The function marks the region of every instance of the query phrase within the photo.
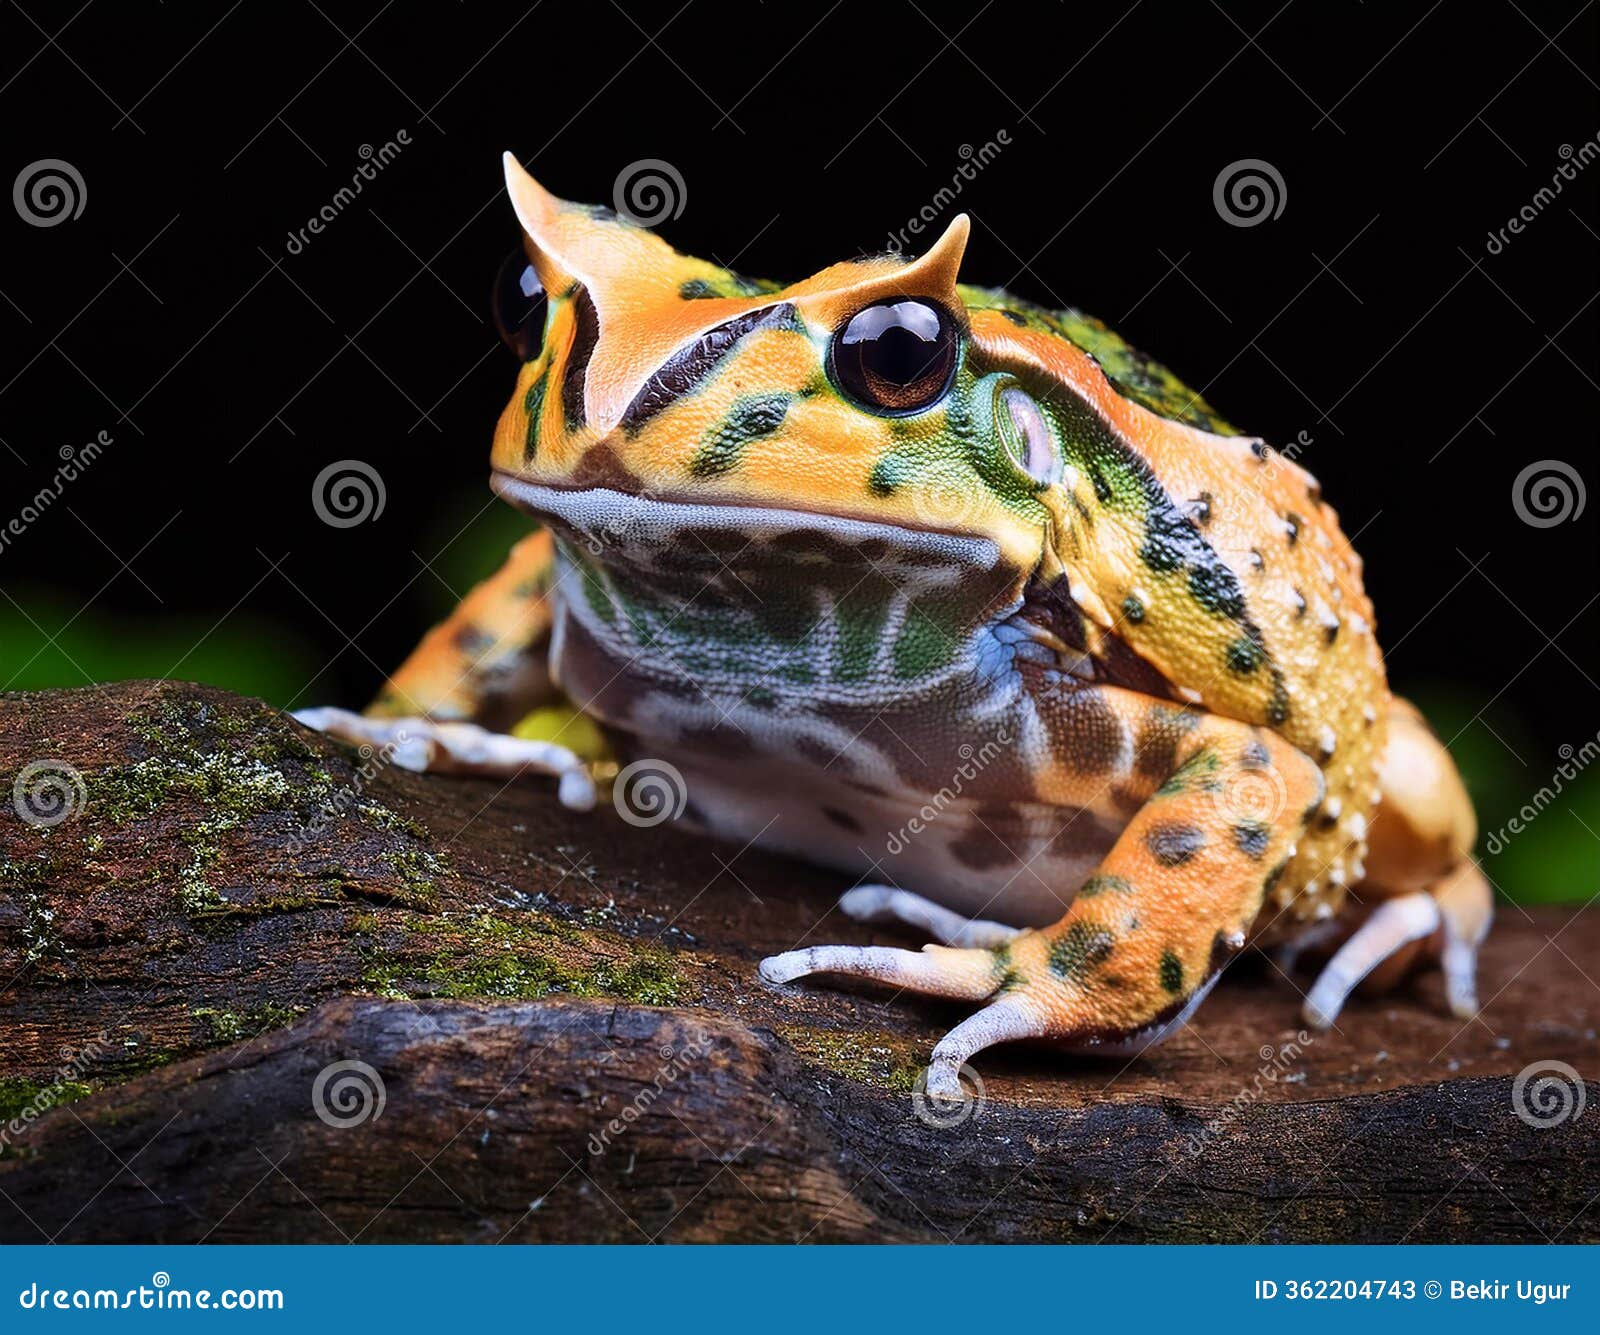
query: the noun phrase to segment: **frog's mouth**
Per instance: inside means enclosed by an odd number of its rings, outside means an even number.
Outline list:
[[[505,500],[548,524],[561,538],[582,544],[591,556],[605,564],[689,567],[755,563],[765,557],[772,563],[833,565],[998,574],[1003,561],[998,544],[988,538],[935,531],[824,513],[637,495],[602,487],[564,488],[539,485],[497,470],[491,475],[491,487]]]

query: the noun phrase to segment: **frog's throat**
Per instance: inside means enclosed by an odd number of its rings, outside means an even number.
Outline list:
[[[491,474],[491,486],[501,498],[585,545],[592,553],[645,554],[651,549],[678,548],[689,535],[730,534],[756,544],[813,537],[815,542],[798,550],[785,544],[786,559],[867,565],[885,554],[923,566],[994,573],[1003,560],[998,544],[989,538],[936,531],[824,513],[737,504],[679,501],[626,493],[603,487],[561,488],[535,484],[497,470]]]

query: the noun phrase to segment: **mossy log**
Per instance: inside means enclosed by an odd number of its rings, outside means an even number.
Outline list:
[[[558,807],[551,784],[416,776],[311,733],[267,706],[201,686],[136,683],[0,698],[0,1240],[15,1241],[1437,1241],[1600,1241],[1599,914],[1505,907],[1483,958],[1484,1015],[1468,1025],[1447,1018],[1436,979],[1352,1005],[1332,1034],[1302,1033],[1294,988],[1270,966],[1240,962],[1183,1034],[1134,1063],[1069,1061],[1040,1048],[987,1052],[978,1063],[984,1089],[950,1126],[914,1090],[925,1056],[959,1009],[862,987],[762,987],[755,961],[801,940],[907,941],[829,913],[842,878],[679,830],[625,825],[609,808],[579,816]]]

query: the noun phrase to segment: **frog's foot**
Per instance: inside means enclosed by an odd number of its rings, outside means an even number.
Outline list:
[[[786,982],[813,973],[846,973],[929,994],[987,1003],[935,1046],[926,1089],[934,1097],[957,1097],[959,1067],[984,1048],[1008,1040],[1045,1039],[1072,1050],[1117,1055],[1137,1053],[1175,1032],[1195,1010],[1230,954],[1242,948],[1267,886],[1291,857],[1304,816],[1322,794],[1322,779],[1312,762],[1273,735],[1208,715],[1190,734],[1172,772],[1130,820],[1096,872],[1082,885],[1065,916],[1050,927],[1019,932],[986,948],[929,945],[918,951],[878,947],[820,946],[796,950],[762,961],[761,974],[768,982]],[[1275,771],[1285,795],[1278,810],[1242,819],[1216,793],[1238,770]],[[931,916],[914,901],[895,901],[896,916]]]
[[[1354,989],[1365,981],[1372,990],[1384,991],[1420,965],[1436,964],[1443,970],[1447,1000],[1452,1014],[1466,1020],[1477,1014],[1476,972],[1477,954],[1492,919],[1492,896],[1486,879],[1474,864],[1465,860],[1431,888],[1381,901],[1325,965],[1304,1002],[1303,1015],[1307,1024],[1320,1030],[1331,1026]]]
[[[295,710],[294,717],[306,726],[385,755],[390,763],[419,772],[485,775],[509,779],[531,773],[558,777],[558,799],[569,809],[587,811],[595,806],[595,785],[583,760],[565,747],[547,741],[521,738],[489,731],[472,723],[436,721],[419,717],[375,718],[332,707]]]
[[[915,928],[947,947],[997,947],[1019,935],[1022,929],[985,919],[969,919],[933,901],[900,888],[877,884],[856,886],[841,897],[838,907],[849,917],[860,922],[894,922]]]

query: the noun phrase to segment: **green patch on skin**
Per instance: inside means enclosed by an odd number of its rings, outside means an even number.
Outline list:
[[[1086,879],[1078,893],[1081,898],[1091,898],[1107,893],[1126,895],[1133,893],[1133,887],[1127,880],[1117,875],[1097,873]]]
[[[737,467],[746,447],[752,442],[777,431],[786,417],[791,398],[786,392],[747,397],[736,401],[728,417],[705,437],[688,464],[689,472],[698,479],[724,475]]]
[[[891,451],[878,460],[871,471],[868,482],[869,490],[873,495],[883,497],[891,495],[911,480],[916,469],[913,461],[901,453]]]
[[[908,610],[901,632],[895,641],[892,655],[896,678],[903,681],[924,678],[947,666],[953,659],[959,647],[959,640],[953,629],[941,624],[931,608],[913,604]]]
[[[1183,991],[1183,967],[1180,959],[1172,951],[1168,950],[1161,955],[1159,967],[1159,977],[1161,985],[1169,994],[1177,995]]]
[[[897,1093],[912,1093],[925,1064],[918,1059],[917,1049],[910,1045],[889,1046],[892,1040],[869,1042],[859,1033],[815,1030],[793,1025],[774,1026],[774,1032],[803,1060],[844,1078]]]
[[[1112,954],[1116,940],[1110,931],[1081,922],[1075,922],[1058,938],[1050,944],[1048,959],[1051,971],[1063,980],[1081,983]]]
[[[1205,787],[1205,781],[1218,773],[1221,766],[1220,758],[1212,748],[1206,746],[1180,764],[1156,791],[1156,797],[1170,797],[1179,795],[1189,790],[1191,786]]]
[[[548,383],[549,365],[545,366],[530,385],[522,403],[527,417],[527,423],[524,452],[524,462],[532,462],[536,456],[540,432],[540,426]]]
[[[877,582],[869,579],[839,602],[835,609],[837,670],[841,681],[864,681],[872,674],[882,643],[882,631],[888,616],[890,601],[886,592],[875,586]]]
[[[61,1081],[50,1084],[44,1084],[21,1078],[0,1078],[0,1127],[16,1121],[30,1122],[53,1108],[63,1106],[80,1100],[93,1092],[91,1085],[76,1081]]]

